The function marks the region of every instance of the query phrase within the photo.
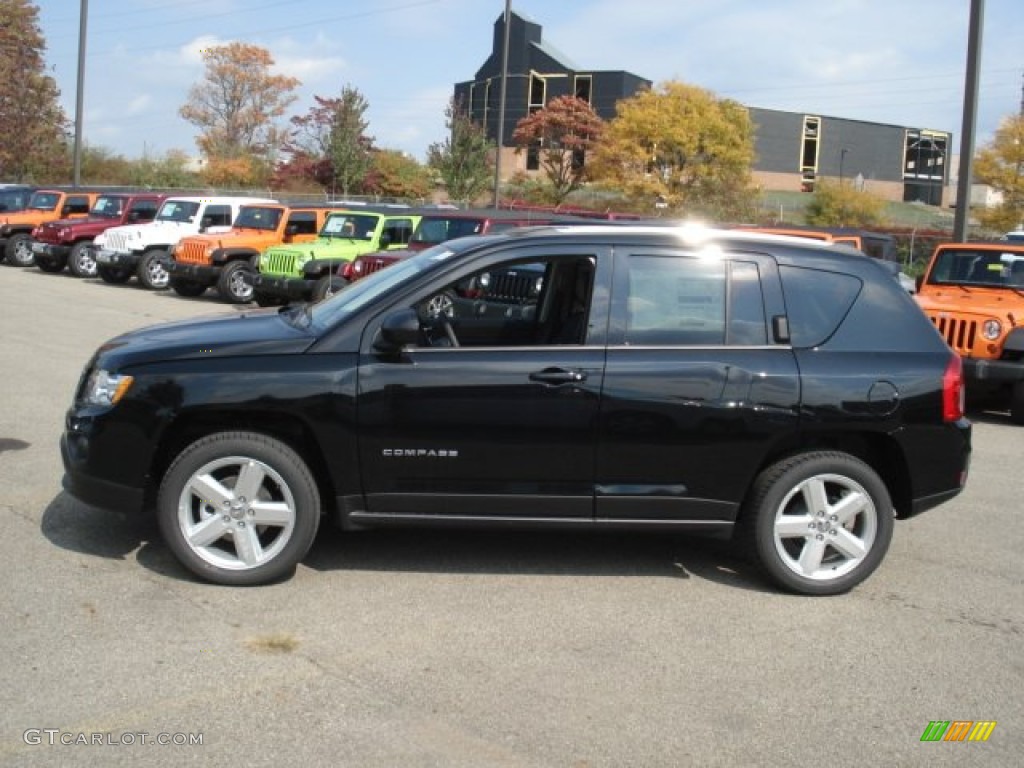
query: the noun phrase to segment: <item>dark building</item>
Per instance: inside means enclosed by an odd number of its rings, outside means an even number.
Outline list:
[[[567,95],[574,95],[588,102],[599,116],[607,120],[615,116],[615,106],[618,101],[652,85],[650,81],[625,71],[598,71],[581,69],[543,40],[541,26],[512,11],[510,15],[508,62],[502,156],[503,176],[509,176],[520,170],[536,170],[537,153],[515,154],[511,138],[519,119],[546,106],[552,99]],[[456,83],[454,91],[455,100],[467,109],[471,118],[485,126],[488,138],[497,142],[498,132],[504,36],[504,13],[495,22],[491,54],[477,72],[473,80]]]
[[[748,108],[755,127],[755,178],[765,189],[812,191],[816,182],[822,178],[859,185],[887,199],[941,205],[949,174],[948,164],[951,133],[817,115]]]
[[[752,175],[764,190],[811,191],[822,178],[858,185],[886,199],[941,205],[949,176],[949,151],[952,139],[950,133],[817,115],[749,108],[755,131],[755,160]],[[623,70],[599,71],[581,69],[542,38],[542,26],[514,12],[510,13],[508,64],[502,155],[502,175],[505,179],[520,171],[536,171],[539,167],[537,150],[516,154],[511,137],[519,120],[561,95],[574,95],[587,101],[599,116],[606,120],[614,119],[616,102],[652,85],[651,81]],[[471,118],[485,126],[488,138],[497,142],[500,105],[504,17],[501,13],[494,24],[492,51],[473,79],[455,84],[454,99],[467,109]]]

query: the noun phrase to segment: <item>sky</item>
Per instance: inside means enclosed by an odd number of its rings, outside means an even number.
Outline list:
[[[365,116],[377,147],[405,151],[422,162],[430,144],[445,139],[444,111],[456,82],[471,80],[490,54],[495,21],[505,12],[505,0],[88,0],[83,129],[84,142],[131,158],[160,156],[175,148],[194,156],[196,128],[177,115],[191,86],[203,80],[201,49],[235,41],[266,47],[275,61],[275,71],[302,81],[289,114],[306,114],[316,96],[337,97],[345,86],[355,86],[370,104]],[[657,83],[677,79],[750,106],[952,132],[957,153],[962,127],[970,0],[592,0],[513,0],[512,10],[541,25],[543,39],[582,70],[625,70]],[[1024,0],[985,0],[977,123],[977,145],[990,140],[1001,118],[1021,111],[1024,81]],[[36,0],[49,73],[56,79],[68,120],[75,120],[80,0]]]

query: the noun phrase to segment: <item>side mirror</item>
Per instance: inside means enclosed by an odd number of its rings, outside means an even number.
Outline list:
[[[140,218],[140,214],[138,210],[133,210],[128,212],[127,220],[133,222],[137,222]]]
[[[286,226],[285,233],[285,237],[292,237],[298,233],[298,224],[290,224]]]
[[[212,217],[208,216],[203,216],[200,221],[200,232],[204,232],[211,226],[213,221]]]
[[[385,317],[374,343],[374,349],[383,353],[394,353],[409,345],[416,345],[420,338],[420,322],[417,312],[411,308],[405,308],[396,311]]]
[[[383,232],[380,237],[380,248],[385,249],[390,246],[392,242],[392,238],[390,232]]]
[[[915,286],[917,291],[920,292],[921,288],[923,284],[923,275],[918,275],[915,279]]]

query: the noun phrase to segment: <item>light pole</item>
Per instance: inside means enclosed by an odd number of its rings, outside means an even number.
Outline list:
[[[844,167],[845,157],[848,151],[848,148],[842,148],[840,152],[839,175],[839,185],[842,186],[844,177]]]
[[[510,32],[509,28],[511,11],[511,0],[506,0],[504,14],[503,44],[500,91],[499,100],[499,112],[497,132],[493,197],[492,203],[494,208],[499,208],[500,199],[501,155],[504,138],[504,131],[508,70],[508,53]]]
[[[80,184],[83,126],[84,80],[86,37],[88,10],[88,0],[81,0],[80,7],[80,21],[76,99],[75,131],[73,153],[73,187],[78,188]]]

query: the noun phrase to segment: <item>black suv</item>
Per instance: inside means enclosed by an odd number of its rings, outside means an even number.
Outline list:
[[[676,530],[737,538],[778,585],[798,593],[835,594],[852,588],[876,569],[889,546],[895,517],[906,518],[955,497],[965,486],[972,428],[963,416],[961,364],[914,302],[874,259],[808,241],[749,233],[680,228],[597,225],[524,229],[442,243],[353,284],[325,302],[152,327],[121,336],[102,346],[85,368],[61,439],[66,487],[83,502],[119,510],[155,509],[165,540],[184,566],[206,579],[225,584],[260,584],[289,574],[308,551],[324,514],[348,528],[390,524],[472,524]]]

